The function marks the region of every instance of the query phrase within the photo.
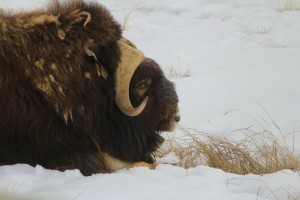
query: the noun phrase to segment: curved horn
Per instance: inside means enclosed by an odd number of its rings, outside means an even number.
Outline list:
[[[129,95],[129,90],[130,82],[135,71],[140,64],[144,58],[144,54],[135,47],[131,42],[124,38],[123,38],[117,42],[120,49],[121,55],[120,61],[116,70],[115,77],[116,84],[115,85],[115,89],[116,93],[115,97],[115,101],[120,110],[127,116],[136,116],[140,114],[144,109],[147,103],[148,97],[146,97],[140,105],[134,108],[131,103]]]

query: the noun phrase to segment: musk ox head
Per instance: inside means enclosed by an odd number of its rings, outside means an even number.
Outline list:
[[[131,81],[130,88],[130,98],[132,103],[135,107],[142,104],[148,98],[147,104],[142,113],[136,117],[143,119],[145,127],[149,126],[153,127],[158,131],[173,131],[180,119],[179,111],[178,106],[178,98],[176,93],[174,87],[173,83],[168,80],[159,66],[155,61],[149,58],[145,58],[141,63],[137,69]]]
[[[175,90],[174,84],[167,79],[159,65],[153,60],[143,56],[143,53],[136,48],[131,42],[123,38],[119,43],[121,57],[120,61],[116,69],[115,76],[115,101],[117,109],[112,118],[116,118],[115,128],[109,136],[100,134],[100,141],[110,141],[107,143],[112,145],[102,144],[103,151],[116,158],[118,158],[129,163],[139,162],[141,161],[151,163],[155,161],[153,154],[161,144],[164,139],[158,134],[163,131],[173,131],[180,119],[178,104],[178,97]],[[126,44],[120,44],[123,40]],[[112,169],[116,169],[112,163]]]
[[[121,52],[121,59],[116,72],[116,92],[115,99],[116,103],[122,112],[126,115],[132,117],[140,115],[139,118],[147,122],[144,126],[150,126],[159,131],[173,131],[180,119],[178,104],[178,98],[173,85],[170,81],[168,81],[160,67],[155,61],[149,58],[145,58],[142,52],[136,49],[134,44],[124,38],[119,41],[119,45]]]

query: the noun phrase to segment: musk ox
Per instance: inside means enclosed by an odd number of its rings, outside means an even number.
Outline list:
[[[40,165],[46,168],[62,170],[71,169],[78,169],[85,175],[111,172],[118,169],[139,166],[155,167],[155,159],[153,154],[164,140],[160,135],[160,131],[172,131],[179,120],[178,105],[178,98],[172,83],[167,80],[158,64],[150,58],[146,58],[132,43],[122,37],[122,32],[120,26],[103,6],[96,3],[78,0],[63,2],[53,1],[46,8],[27,12],[10,13],[0,10],[0,165],[20,163],[26,163],[33,166]]]

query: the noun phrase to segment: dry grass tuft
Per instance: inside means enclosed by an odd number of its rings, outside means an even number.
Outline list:
[[[193,74],[191,74],[191,70],[189,69],[185,69],[183,72],[181,69],[181,61],[179,53],[179,51],[177,48],[177,54],[178,66],[176,69],[172,64],[167,67],[168,75],[169,78],[182,78],[189,77]]]
[[[168,77],[171,78],[181,78],[190,77],[191,75],[191,71],[192,70],[188,69],[182,72],[180,68],[176,69],[173,65],[170,65],[170,67],[169,65],[167,69],[168,73]]]
[[[285,0],[285,2],[283,8],[277,9],[281,12],[286,11],[298,11],[300,10],[299,6],[299,2],[298,4],[297,0]]]
[[[271,31],[271,29],[269,28],[261,27],[257,27],[257,29],[255,30],[243,25],[239,24],[238,24],[240,28],[237,31],[230,33],[236,37],[240,38],[246,42],[260,45],[271,48],[282,48],[287,47],[271,39],[267,36]]]
[[[283,169],[300,170],[300,162],[288,148],[284,141],[277,137],[268,130],[264,130],[261,132],[257,132],[250,127],[243,129],[237,130],[237,132],[247,132],[252,133],[250,136],[242,140],[236,141],[226,138],[217,136],[211,134],[188,128],[179,127],[180,132],[185,133],[185,139],[168,141],[169,145],[161,149],[157,154],[158,157],[163,157],[170,153],[174,153],[180,159],[175,165],[186,168],[195,167],[199,165],[206,165],[214,168],[218,168],[230,173],[241,174],[263,174],[272,173]]]

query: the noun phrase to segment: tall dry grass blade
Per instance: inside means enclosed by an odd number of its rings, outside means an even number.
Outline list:
[[[123,18],[123,20],[121,26],[122,30],[126,30],[128,28],[130,19],[132,17],[133,13],[137,11],[139,8],[141,4],[141,0],[137,0],[135,4],[133,5],[129,11],[127,11]]]

